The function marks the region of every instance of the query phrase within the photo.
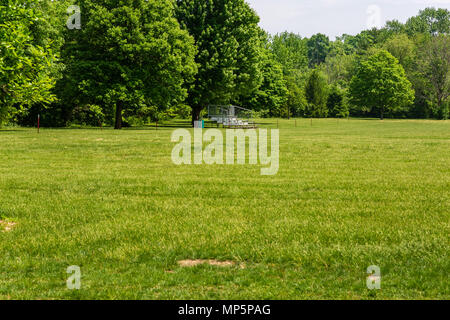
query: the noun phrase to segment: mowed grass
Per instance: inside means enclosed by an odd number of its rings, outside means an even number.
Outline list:
[[[0,129],[0,218],[17,223],[10,232],[0,232],[0,299],[449,299],[450,145],[450,121],[348,120],[316,120],[298,119],[296,128],[294,120],[280,120],[280,168],[277,176],[260,176],[260,166],[244,165],[180,166],[172,165],[170,136],[174,128],[138,128],[115,131],[111,129],[42,129],[38,136],[35,129]],[[188,259],[233,260],[237,265],[229,267],[202,265],[189,268],[179,267],[178,261]],[[366,288],[366,268],[372,265],[380,266],[382,275],[381,290],[371,291]],[[68,290],[66,268],[73,265],[81,266],[82,286],[80,290]],[[262,127],[275,129],[278,120],[265,120]]]

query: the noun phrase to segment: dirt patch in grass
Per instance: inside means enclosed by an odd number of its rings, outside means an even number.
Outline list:
[[[178,265],[181,267],[193,267],[199,265],[207,264],[213,266],[226,267],[230,267],[235,265],[236,263],[233,261],[227,261],[209,260],[205,260],[199,259],[193,260],[187,259],[189,260],[184,260],[178,261]]]
[[[3,232],[8,232],[12,230],[17,223],[9,221],[0,220],[0,230]]]

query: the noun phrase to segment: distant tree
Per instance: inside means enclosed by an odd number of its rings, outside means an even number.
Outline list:
[[[332,56],[345,54],[349,55],[352,54],[356,54],[360,56],[366,55],[369,50],[382,43],[388,37],[388,33],[384,30],[373,29],[371,30],[366,30],[354,36],[345,34],[337,39],[331,46],[331,50],[328,56]]]
[[[31,105],[37,103],[47,103],[53,101],[55,97],[51,94],[51,90],[54,85],[54,80],[51,76],[49,70],[56,59],[49,46],[39,46],[37,45],[32,33],[33,24],[38,22],[43,18],[38,11],[34,9],[38,1],[29,1],[25,2],[17,0],[10,0],[4,5],[0,5],[0,123],[5,120],[10,118],[19,112],[23,112]]]
[[[328,87],[327,80],[323,73],[317,68],[312,71],[306,84],[305,90],[305,94],[307,102],[308,102],[307,115],[313,117],[322,118],[328,116],[328,109],[326,104],[328,96]]]
[[[344,34],[342,36],[338,36],[335,41],[331,43],[330,51],[328,56],[335,57],[333,56],[342,55],[349,55],[353,54],[357,51],[356,46],[356,37],[352,35]]]
[[[405,70],[409,70],[411,69],[416,57],[415,56],[416,47],[414,41],[408,38],[407,34],[398,34],[389,39],[384,45],[384,48],[389,52],[396,58],[398,59],[400,64],[404,67]]]
[[[417,66],[418,75],[422,78],[421,81],[424,93],[428,95],[430,101],[435,108],[435,113],[438,117],[446,119],[449,115],[448,105],[447,100],[450,96],[450,36],[440,35],[430,39],[421,46],[418,53]]]
[[[88,104],[100,105],[113,110],[116,129],[121,129],[123,113],[134,114],[144,106],[153,107],[164,110],[183,101],[186,96],[186,82],[191,81],[196,71],[194,60],[195,49],[193,40],[186,31],[182,30],[174,16],[174,9],[171,0],[121,0],[79,0],[82,16],[82,26],[80,30],[67,30],[67,44],[64,50],[67,67],[64,80],[65,86],[65,100],[75,104],[83,105]]]
[[[260,68],[261,59],[259,37],[259,17],[244,0],[177,0],[177,16],[181,25],[194,37],[198,50],[195,60],[199,69],[194,85],[189,90],[188,102],[192,107],[192,121],[199,120],[201,111],[210,104],[227,104],[234,100],[250,95],[260,86],[262,79]]]
[[[345,91],[341,89],[336,85],[333,85],[330,90],[327,101],[327,106],[330,116],[340,118],[344,118],[349,116],[349,108],[346,97]]]
[[[291,76],[298,71],[302,71],[308,68],[308,56],[307,39],[303,39],[300,35],[284,32],[285,33],[278,34],[273,37],[271,47],[273,53],[276,60],[282,65],[284,74],[286,76]]]
[[[303,87],[299,86],[298,83],[294,77],[287,77],[287,85],[288,91],[287,96],[286,107],[289,116],[303,117],[307,108],[307,103]]]
[[[446,9],[427,8],[420,11],[418,16],[410,18],[406,23],[405,28],[407,33],[411,36],[420,33],[427,33],[432,35],[445,34],[450,34],[450,11]]]
[[[395,34],[400,34],[405,32],[405,25],[399,21],[397,20],[393,20],[391,21],[387,21],[386,24],[385,29],[387,30],[388,34],[394,35]]]
[[[313,66],[319,65],[324,62],[330,50],[330,42],[329,38],[325,35],[320,33],[313,36],[309,39],[307,43],[308,51],[308,55],[310,67],[315,67]]]
[[[270,49],[270,47],[267,35],[262,34],[261,38],[261,43],[266,44],[261,47],[261,61],[260,66],[262,74],[263,80],[260,86],[249,96],[242,97],[240,102],[243,106],[256,111],[266,111],[267,115],[272,116],[279,116],[283,114],[288,92],[286,85],[286,81],[284,80],[282,66],[276,61],[274,56]]]
[[[414,100],[414,92],[402,66],[399,64],[398,60],[385,50],[382,50],[360,63],[356,74],[353,78],[350,84],[350,94],[354,103],[362,107],[366,107],[372,110],[378,111],[382,120],[387,112],[393,112],[402,110],[412,104]]]
[[[350,82],[355,70],[356,66],[356,55],[354,54],[348,55],[344,54],[340,54],[335,56],[328,56],[325,63],[322,66],[322,68],[326,74],[328,79],[329,83],[336,84],[343,88],[347,87]]]
[[[349,37],[347,43],[353,47],[355,51],[358,55],[362,55],[366,54],[366,52],[376,44],[376,39],[375,39],[373,34],[372,34],[367,31],[362,31],[361,33],[353,37]]]

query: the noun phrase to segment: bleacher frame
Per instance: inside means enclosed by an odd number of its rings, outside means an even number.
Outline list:
[[[232,129],[248,129],[257,128],[256,124],[254,120],[254,112],[251,110],[243,108],[238,106],[230,105],[208,105],[208,119],[213,122],[217,123],[218,127],[221,124],[223,128]]]

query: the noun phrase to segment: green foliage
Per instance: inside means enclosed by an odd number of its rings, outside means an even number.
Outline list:
[[[74,114],[73,121],[78,124],[86,125],[91,126],[100,126],[104,124],[105,116],[101,107],[96,105],[85,105],[83,106],[79,106],[74,109],[73,114]]]
[[[183,119],[188,119],[191,114],[191,110],[190,106],[183,104],[177,104],[163,110],[155,106],[147,107],[147,106],[140,108],[135,117],[136,118],[135,122],[141,124],[141,125],[146,124],[149,122],[159,122],[168,120],[176,118]]]
[[[306,112],[307,116],[319,118],[323,118],[328,116],[327,100],[328,96],[328,86],[326,76],[317,68],[312,71],[306,84],[305,90],[305,94],[308,105]]]
[[[282,66],[284,75],[287,76],[291,76],[298,72],[308,69],[308,55],[307,38],[303,39],[300,35],[284,32],[285,33],[278,34],[273,37],[271,43],[271,48],[275,58]]]
[[[171,116],[173,118],[187,119],[190,117],[191,113],[191,107],[185,104],[180,104],[175,106],[170,110],[172,111]]]
[[[121,127],[122,113],[126,120],[136,124],[143,124],[160,119],[184,118],[189,105],[193,119],[197,119],[208,104],[240,104],[268,116],[326,116],[327,112],[335,117],[346,113],[334,109],[342,94],[347,99],[347,91],[358,69],[383,49],[398,59],[414,89],[415,101],[411,106],[409,94],[394,100],[396,105],[385,111],[397,116],[447,118],[448,114],[449,92],[449,44],[450,12],[446,9],[427,8],[403,24],[397,20],[387,21],[385,28],[365,30],[356,35],[344,35],[331,42],[324,34],[317,34],[308,39],[294,33],[284,32],[271,37],[258,27],[259,17],[244,0],[122,0],[80,0],[82,15],[82,30],[67,30],[68,6],[74,4],[69,0],[4,0],[0,6],[0,121],[10,120],[23,125],[34,125],[38,114],[45,125],[59,126],[77,122],[82,123],[91,122],[91,106],[100,106],[104,123]],[[352,116],[374,115],[384,109],[351,94]],[[381,75],[387,82],[402,83],[402,75],[392,70]],[[326,76],[332,95],[328,100],[326,87],[312,68],[319,68]],[[376,81],[376,91],[390,91]],[[410,91],[406,82],[402,89]]]
[[[261,36],[260,67],[263,80],[261,84],[250,96],[242,97],[238,103],[245,107],[258,112],[262,111],[265,116],[279,116],[284,113],[288,113],[284,110],[288,92],[286,85],[286,81],[284,80],[282,66],[275,60],[275,56],[270,49],[270,43],[267,34],[262,32]]]
[[[388,33],[388,34],[392,35],[404,33],[406,29],[404,24],[397,20],[386,21],[385,29]]]
[[[303,89],[305,79],[303,75],[307,72],[308,66],[308,54],[307,39],[292,33],[285,32],[280,34],[275,35],[272,39],[270,47],[275,59],[282,67],[285,82],[287,86],[284,105],[273,112],[268,113],[267,116],[279,116],[288,118],[291,116],[303,116],[306,108],[306,101]]]
[[[372,110],[377,110],[383,120],[384,113],[391,113],[400,111],[412,104],[414,100],[414,92],[402,66],[398,62],[398,60],[385,50],[382,50],[360,63],[356,74],[353,78],[350,84],[350,94],[354,103]]]
[[[286,108],[290,115],[298,117],[304,117],[306,111],[308,103],[305,96],[304,88],[299,86],[297,81],[292,77],[288,77],[287,80],[288,95],[287,97]]]
[[[54,81],[49,75],[49,70],[56,58],[48,45],[36,45],[32,32],[33,24],[37,23],[43,19],[38,10],[32,8],[38,1],[27,1],[12,0],[0,5],[0,123],[18,114],[25,113],[30,105],[37,103],[49,103],[56,98],[51,94],[51,90],[54,85]]]
[[[340,38],[344,43],[347,53],[355,53],[359,55],[362,55],[374,45],[375,41],[374,37],[366,31],[362,31],[361,33],[355,36],[345,35],[341,38]]]
[[[384,49],[391,53],[394,57],[398,59],[399,63],[402,65],[405,70],[411,70],[412,66],[416,59],[416,47],[414,41],[410,39],[406,34],[398,34],[389,39],[384,45]]]
[[[411,36],[421,33],[426,33],[431,35],[446,34],[448,35],[450,32],[450,11],[446,9],[427,8],[420,11],[418,16],[410,18],[406,23],[405,28],[407,33]]]
[[[325,35],[320,33],[313,36],[309,39],[307,43],[309,63],[310,67],[314,67],[321,64],[321,63],[325,62],[327,56],[330,50],[330,43],[329,38]]]
[[[160,109],[164,110],[183,101],[186,96],[185,84],[191,81],[196,69],[194,62],[194,42],[186,31],[181,30],[173,14],[173,7],[170,0],[124,0],[119,3],[115,0],[80,0],[79,2],[84,21],[81,30],[67,30],[67,43],[64,51],[67,64],[67,72],[64,79],[65,101],[81,105],[94,103],[105,107],[107,115],[115,112],[115,128],[121,129],[122,109],[126,116],[133,115],[143,106],[156,106]]]
[[[418,85],[422,93],[427,97],[434,115],[439,118],[444,119],[448,118],[448,99],[450,96],[450,36],[444,35],[440,35],[431,38],[423,43],[418,50],[417,69]]]
[[[281,67],[273,58],[268,51],[261,66],[263,81],[261,85],[251,96],[247,103],[243,103],[244,106],[256,111],[267,110],[267,115],[272,116],[279,116],[284,113],[286,113],[283,109],[287,100],[287,96],[288,92]]]
[[[259,18],[244,0],[176,0],[177,7],[176,14],[181,25],[194,37],[198,50],[195,60],[198,66],[198,72],[194,84],[189,90],[188,102],[193,108],[193,120],[199,119],[201,110],[210,104],[227,104],[242,97],[250,96],[261,84],[262,78],[260,67],[261,56],[260,49],[260,30],[258,26]]]
[[[335,56],[328,56],[325,63],[322,65],[322,69],[326,74],[329,82],[340,86],[341,87],[348,87],[350,81],[355,71],[357,64],[356,54],[340,54]]]
[[[349,108],[347,99],[345,91],[341,89],[336,85],[333,85],[330,90],[327,101],[327,107],[329,111],[330,116],[340,118],[345,118],[349,116]]]

